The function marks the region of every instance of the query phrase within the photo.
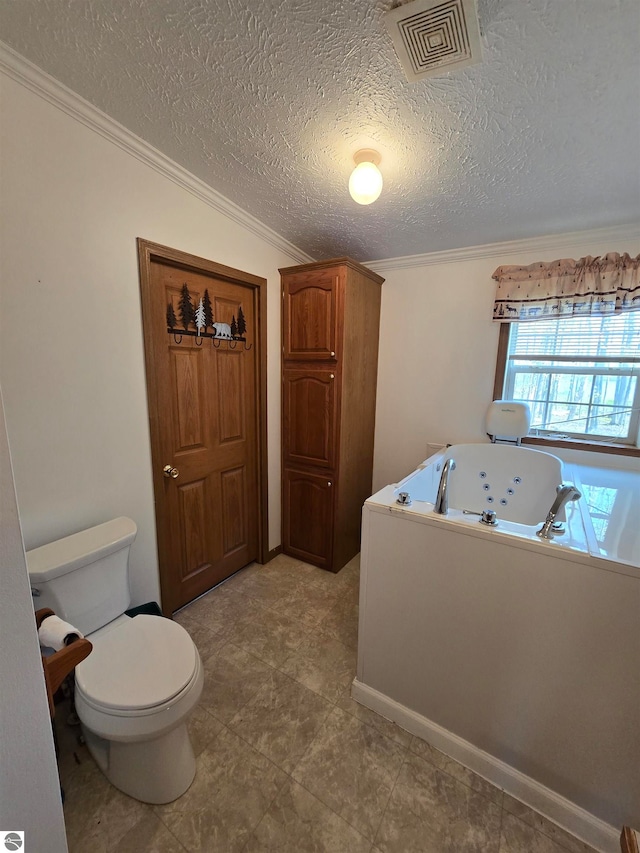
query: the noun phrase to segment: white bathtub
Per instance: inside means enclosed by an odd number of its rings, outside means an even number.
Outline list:
[[[363,514],[358,668],[353,697],[426,740],[605,852],[616,850],[620,825],[640,823],[640,474],[565,465],[551,456],[526,449],[483,444],[454,446],[428,460],[400,483],[387,486],[365,503]],[[548,542],[535,535],[550,507],[559,481],[574,482],[584,498],[567,506],[565,533]],[[432,510],[442,465],[449,456],[457,461],[449,483],[449,513],[443,517]],[[496,509],[499,524],[491,528],[461,511],[489,509]],[[410,492],[412,505],[404,508],[396,502],[399,491]]]
[[[455,460],[456,466],[449,476],[448,496],[449,512],[440,519],[477,527],[481,511],[490,509],[496,511],[498,527],[502,533],[531,539],[546,517],[556,496],[556,487],[564,482],[570,482],[575,473],[571,466],[564,466],[561,460],[552,454],[509,445],[487,444],[463,444],[452,446],[428,460],[392,489],[395,502],[400,493],[410,494],[413,512],[433,514],[433,508],[444,462],[448,458]],[[569,547],[587,550],[585,531],[575,504],[570,503],[566,510],[568,516],[567,535],[557,536],[555,541]],[[387,494],[384,490],[370,500],[380,497],[386,503]],[[565,521],[565,512],[561,512],[558,520]]]

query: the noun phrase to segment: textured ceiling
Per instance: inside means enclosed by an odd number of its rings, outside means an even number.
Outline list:
[[[315,258],[348,254],[359,260],[373,260],[640,220],[640,98],[640,4],[633,0],[477,0],[485,60],[481,64],[416,83],[406,82],[382,19],[392,0],[128,0],[0,0],[0,37],[14,49]],[[362,146],[380,150],[385,184],[380,200],[367,208],[355,204],[346,191],[354,152]]]

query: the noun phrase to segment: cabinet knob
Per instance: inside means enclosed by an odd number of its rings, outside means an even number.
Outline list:
[[[335,351],[331,351],[330,354],[331,357],[335,357]]]
[[[332,381],[335,377],[335,376],[332,372],[332,374],[330,374],[330,378]]]
[[[328,487],[331,487],[332,486],[332,482],[330,481],[328,481],[327,484]]]

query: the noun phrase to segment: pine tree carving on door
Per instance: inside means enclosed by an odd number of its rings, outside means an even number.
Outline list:
[[[190,294],[187,284],[183,283],[177,307],[178,318],[172,299],[167,305],[166,318],[168,334],[172,334],[176,344],[180,344],[185,336],[196,338],[196,345],[202,346],[205,338],[211,339],[213,347],[219,348],[224,341],[229,349],[235,349],[240,343],[246,351],[251,350],[252,344],[247,344],[246,336],[246,322],[241,304],[238,308],[237,317],[233,315],[230,322],[216,322],[213,314],[211,301],[207,288],[197,302]]]

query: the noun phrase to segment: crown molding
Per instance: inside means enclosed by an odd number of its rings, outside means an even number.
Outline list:
[[[387,273],[392,270],[396,270],[433,265],[493,258],[501,258],[505,256],[525,252],[549,252],[567,249],[573,250],[576,244],[584,241],[603,243],[616,240],[617,245],[611,247],[608,251],[625,251],[626,247],[620,243],[631,243],[640,247],[640,222],[623,225],[575,232],[568,232],[518,240],[467,247],[409,256],[364,262],[368,268],[380,273]]]
[[[300,263],[308,263],[314,259],[256,218],[110,117],[5,44],[0,41],[0,71],[32,92],[140,161],[196,197],[201,201],[254,234],[275,248]]]

